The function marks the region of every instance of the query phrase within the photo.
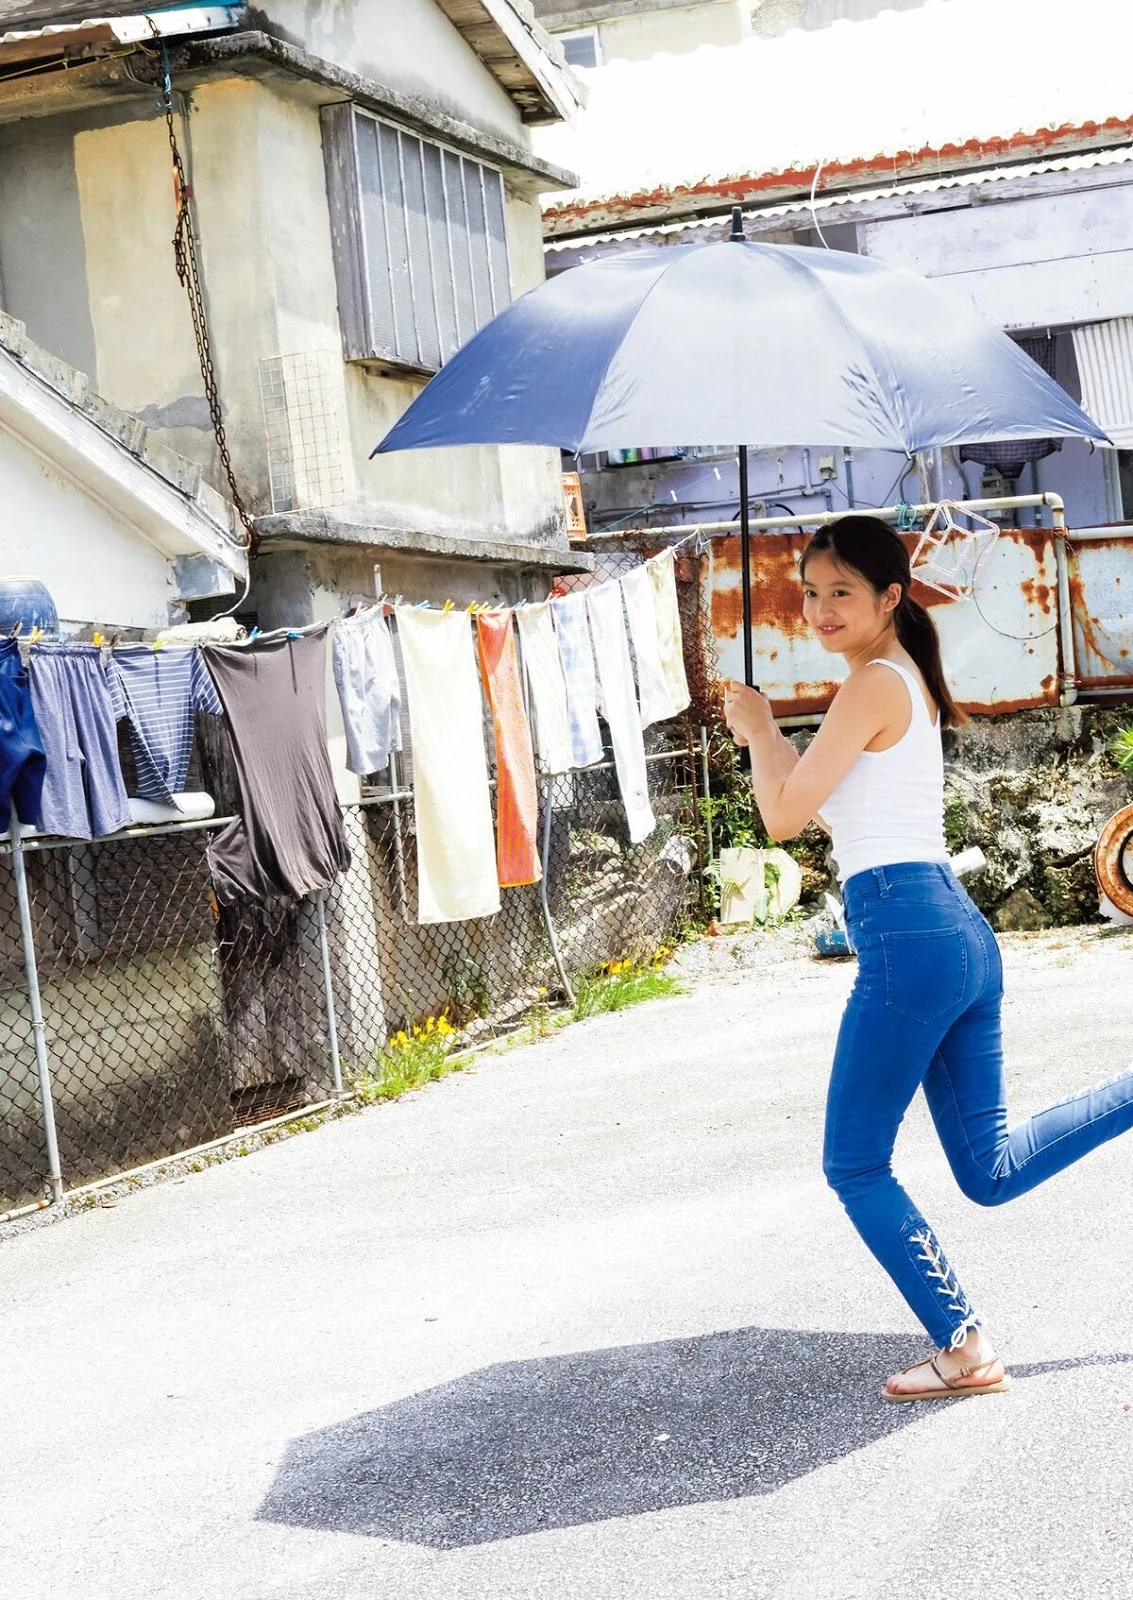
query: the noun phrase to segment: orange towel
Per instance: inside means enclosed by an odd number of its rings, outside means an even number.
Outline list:
[[[493,718],[497,764],[497,858],[499,887],[514,887],[538,882],[542,875],[537,848],[538,800],[532,737],[522,695],[518,655],[510,612],[480,613],[476,619],[481,672]]]

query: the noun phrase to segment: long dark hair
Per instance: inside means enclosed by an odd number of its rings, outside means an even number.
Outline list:
[[[818,530],[809,543],[800,560],[800,574],[805,578],[806,564],[812,555],[828,551],[841,565],[854,571],[880,595],[895,583],[901,587],[901,598],[893,614],[897,640],[914,660],[940,712],[942,727],[952,727],[968,720],[953,699],[944,676],[937,630],[928,610],[910,596],[911,572],[909,552],[894,528],[877,518],[862,515],[848,515]]]

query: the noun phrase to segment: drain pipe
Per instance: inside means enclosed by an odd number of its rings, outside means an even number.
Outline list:
[[[14,804],[10,813],[11,859],[16,883],[22,950],[31,1018],[48,1167],[48,1179],[53,1203],[60,1203],[64,1196],[52,1092],[50,1068],[34,944],[34,936],[21,836],[21,825]]]

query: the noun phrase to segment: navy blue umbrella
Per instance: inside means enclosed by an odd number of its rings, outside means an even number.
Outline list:
[[[737,210],[730,242],[700,247],[658,247],[568,270],[534,289],[500,313],[451,358],[381,442],[373,454],[429,446],[540,444],[576,453],[666,444],[707,445],[739,441],[746,678],[751,681],[750,600],[747,450],[795,445],[920,450],[963,443],[1075,435],[1107,442],[1105,434],[1017,344],[964,301],[918,276],[851,253],[746,242]]]

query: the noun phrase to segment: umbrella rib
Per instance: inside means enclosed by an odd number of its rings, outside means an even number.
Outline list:
[[[653,279],[635,307],[620,336],[612,348],[603,365],[599,376],[594,386],[584,428],[575,453],[579,454],[583,453],[582,444],[593,418],[594,409],[597,398],[604,384],[611,365],[619,353],[627,333],[662,280],[671,268],[678,265],[678,260],[666,263]],[[647,446],[650,441],[637,440],[637,446]],[[663,441],[654,440],[650,443],[655,445]]]

